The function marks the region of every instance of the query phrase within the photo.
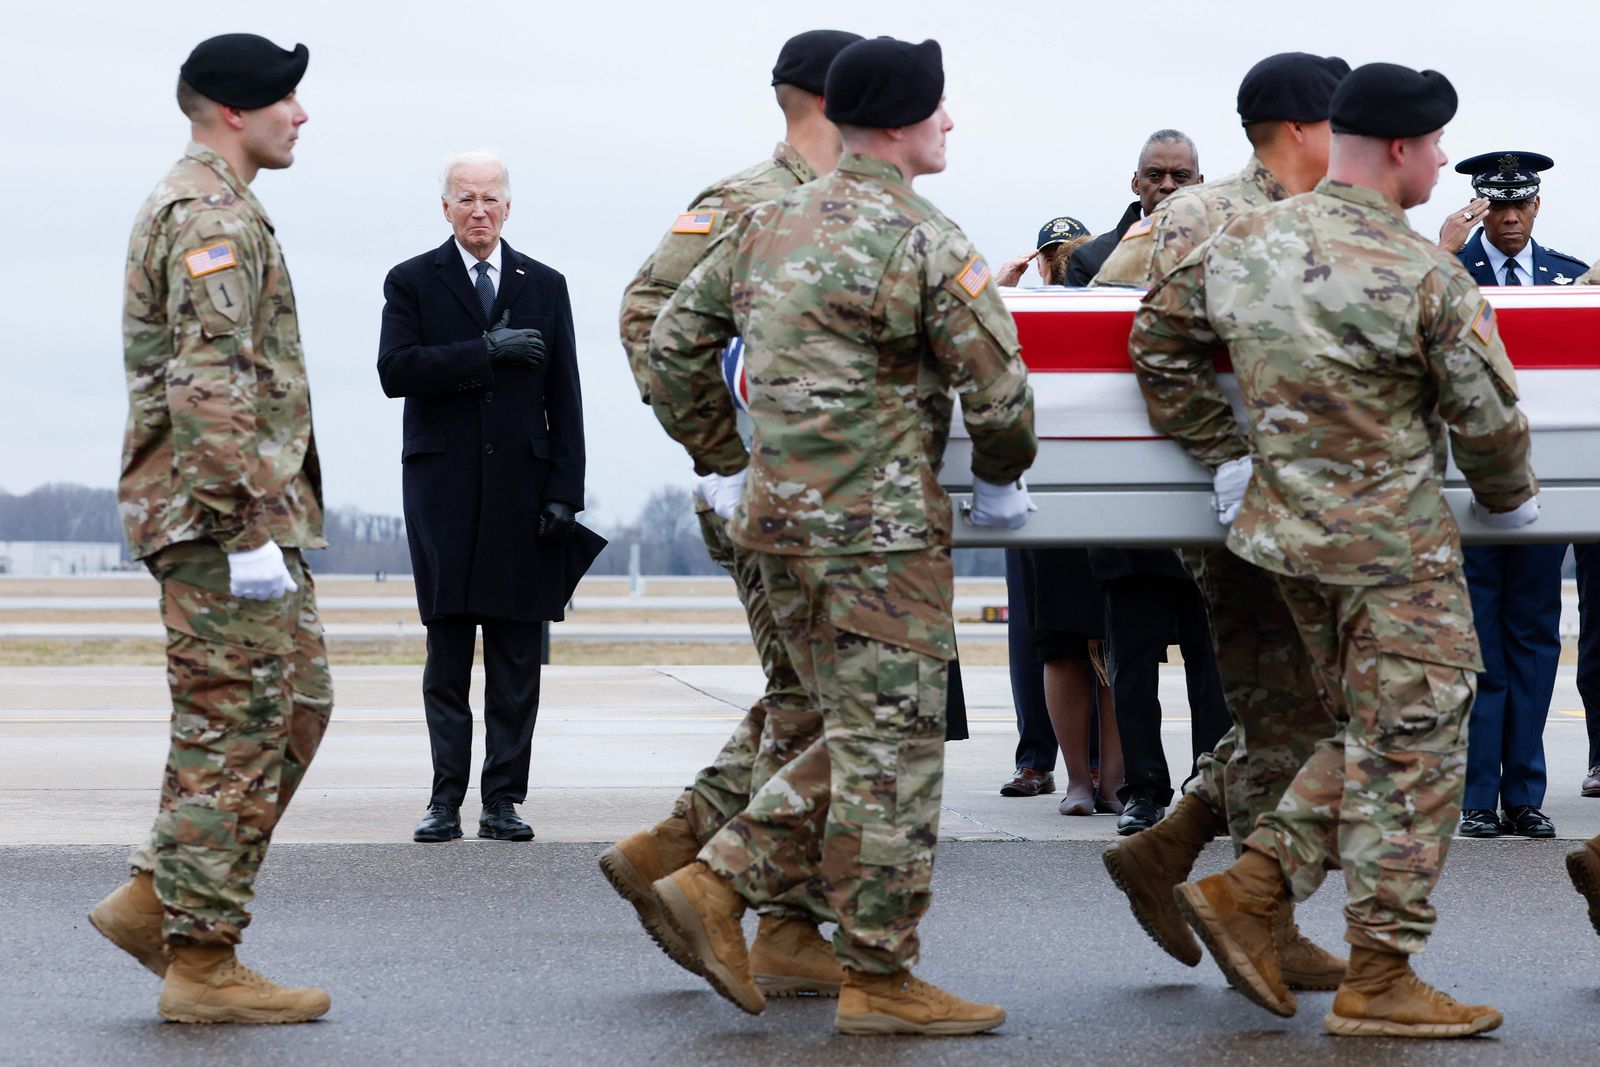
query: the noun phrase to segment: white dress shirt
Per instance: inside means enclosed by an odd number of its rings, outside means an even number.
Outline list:
[[[487,275],[497,296],[501,275],[502,243],[497,240],[495,247],[485,261],[490,266]],[[468,274],[469,283],[475,288],[478,276],[475,266],[480,262],[478,258],[464,247],[458,238],[455,243],[461,255]]]
[[[1514,259],[1517,279],[1523,285],[1535,285],[1533,270],[1533,243],[1531,237]],[[1505,285],[1505,264],[1510,258],[1489,241],[1485,233],[1481,240],[1487,259],[1496,280],[1496,284]]]

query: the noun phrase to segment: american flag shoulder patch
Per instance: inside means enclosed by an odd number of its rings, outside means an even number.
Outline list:
[[[1494,312],[1492,307],[1486,299],[1480,305],[1474,317],[1471,328],[1473,333],[1485,344],[1490,343],[1495,328],[1494,323]]]
[[[222,270],[236,267],[238,262],[231,242],[221,241],[186,254],[184,258],[191,277],[199,277]]]
[[[677,234],[709,234],[714,226],[717,212],[713,211],[703,211],[697,212],[692,211],[679,214],[670,232]]]
[[[1125,241],[1143,236],[1150,233],[1153,229],[1155,224],[1155,219],[1153,215],[1147,215],[1139,220],[1129,227],[1120,240]]]
[[[986,287],[991,279],[991,271],[981,256],[976,255],[970,259],[956,278],[957,284],[971,297],[977,297]]]

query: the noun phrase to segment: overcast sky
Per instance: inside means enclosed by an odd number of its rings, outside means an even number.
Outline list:
[[[1299,50],[1440,69],[1455,81],[1462,107],[1443,144],[1453,159],[1510,147],[1555,157],[1534,238],[1586,261],[1600,255],[1600,221],[1583,177],[1600,167],[1589,78],[1600,9],[1582,2],[1343,2],[1335,8],[1253,0],[1122,3],[1033,2],[669,3],[340,3],[287,0],[255,5],[144,2],[31,4],[0,0],[0,87],[7,101],[0,183],[9,218],[0,273],[5,387],[0,390],[0,488],[19,493],[51,480],[114,486],[125,410],[119,314],[128,231],[138,205],[184,147],[188,130],[172,99],[177,68],[195,42],[218,32],[251,31],[312,52],[300,98],[310,114],[291,170],[262,173],[253,187],[276,223],[297,293],[329,505],[400,512],[400,402],[384,399],[374,373],[383,276],[391,265],[436,245],[449,234],[438,205],[438,163],[451,151],[488,145],[509,160],[515,187],[506,240],[565,274],[573,296],[588,429],[590,520],[602,525],[632,518],[653,488],[689,479],[689,461],[639,402],[615,332],[619,293],[677,213],[703,185],[763,158],[783,129],[767,81],[778,47],[789,34],[822,26],[943,43],[952,119],[948,171],[917,186],[964,228],[994,263],[1027,248],[1044,220],[1071,213],[1097,232],[1112,226],[1125,206],[1137,150],[1152,129],[1177,126],[1197,140],[1203,173],[1216,179],[1239,169],[1249,152],[1233,111],[1238,80],[1254,61],[1276,51]],[[1471,197],[1465,179],[1447,171],[1433,202],[1411,212],[1413,225],[1433,235],[1444,213]]]

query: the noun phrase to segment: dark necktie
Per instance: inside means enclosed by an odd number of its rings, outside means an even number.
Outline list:
[[[1505,265],[1505,280],[1504,284],[1508,286],[1520,286],[1523,284],[1519,279],[1516,269],[1516,264],[1515,260],[1507,259]]]
[[[489,318],[496,296],[494,288],[488,276],[490,265],[485,262],[478,262],[473,268],[478,274],[475,284],[476,290],[486,319]]]

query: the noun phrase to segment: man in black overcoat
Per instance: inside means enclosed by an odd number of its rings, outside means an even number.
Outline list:
[[[539,689],[541,622],[560,619],[570,590],[568,553],[583,551],[570,540],[584,497],[585,456],[580,389],[568,290],[563,275],[510,247],[499,235],[510,208],[510,184],[505,165],[488,153],[468,153],[451,159],[442,181],[443,210],[455,233],[444,244],[395,266],[386,279],[378,369],[385,395],[405,398],[402,467],[405,517],[420,612],[428,634],[423,690],[435,772],[429,808],[413,834],[416,841],[444,841],[461,836],[459,813],[470,774],[472,719],[468,696],[477,630],[484,641],[486,754],[481,774],[482,810],[478,836],[509,840],[531,840],[534,832],[513,807],[525,800]]]

